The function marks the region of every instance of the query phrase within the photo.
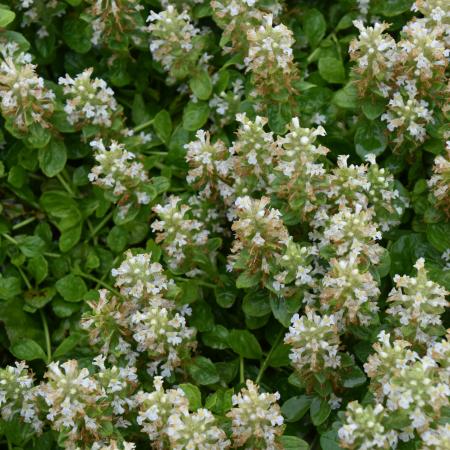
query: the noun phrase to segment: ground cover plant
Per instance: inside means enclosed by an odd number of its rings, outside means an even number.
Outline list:
[[[10,450],[89,449],[95,450],[168,449],[450,449],[450,333],[447,295],[450,288],[450,149],[448,65],[450,38],[450,2],[443,0],[342,0],[333,1],[219,0],[4,0],[0,5],[0,349],[0,447]]]

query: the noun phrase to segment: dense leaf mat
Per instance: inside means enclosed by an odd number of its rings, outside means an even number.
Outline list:
[[[450,354],[447,292],[450,288],[450,148],[448,66],[450,47],[450,2],[443,0],[301,0],[8,0],[0,4],[0,349],[0,446],[9,450],[220,449],[450,449]]]

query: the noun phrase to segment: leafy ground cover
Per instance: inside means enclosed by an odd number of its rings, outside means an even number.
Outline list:
[[[0,347],[0,439],[2,448],[15,449],[296,449],[450,449],[450,364],[448,293],[450,286],[450,146],[448,77],[450,3],[440,0],[359,0],[279,2],[275,0],[12,0],[0,4]]]

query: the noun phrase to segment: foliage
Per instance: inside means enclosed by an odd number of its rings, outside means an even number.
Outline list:
[[[13,0],[0,5],[0,349],[0,441],[10,449],[271,449],[449,449],[450,392],[448,291],[450,287],[450,146],[448,72],[450,8],[443,0],[305,0],[298,2],[263,0]]]

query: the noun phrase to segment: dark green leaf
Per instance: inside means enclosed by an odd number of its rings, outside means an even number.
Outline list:
[[[57,281],[55,285],[58,292],[66,301],[71,302],[77,302],[82,300],[87,291],[86,284],[82,278],[72,274],[70,274]]]
[[[384,126],[379,121],[364,121],[359,124],[354,137],[355,149],[357,153],[363,161],[368,154],[374,154],[376,157],[383,153],[387,146],[387,139]]]
[[[329,416],[331,412],[331,408],[328,403],[326,399],[318,397],[315,397],[312,401],[310,408],[310,413],[311,419],[314,425],[318,426],[325,422]]]
[[[203,100],[207,100],[211,96],[212,90],[212,83],[208,73],[204,70],[203,70],[196,73],[189,81],[189,85],[193,93],[198,99]]]
[[[318,66],[320,75],[322,78],[330,83],[343,84],[346,80],[345,69],[341,60],[331,57],[323,57],[319,59]]]
[[[191,361],[188,366],[188,371],[190,375],[197,384],[202,385],[208,385],[213,384],[218,382],[220,378],[219,377],[217,369],[210,359],[206,358],[202,356],[198,356]]]
[[[63,141],[61,140],[52,139],[47,146],[39,149],[38,157],[39,163],[39,167],[47,177],[53,177],[59,173],[64,169],[67,159],[67,153],[65,145]]]
[[[301,395],[292,397],[285,402],[282,406],[281,411],[287,422],[295,422],[301,419],[306,413],[309,409],[312,401],[312,397],[307,395]]]
[[[201,128],[205,124],[208,119],[209,114],[210,110],[208,104],[205,102],[196,102],[198,103],[189,102],[184,109],[183,114],[183,126],[185,130],[191,131],[195,131]]]
[[[234,352],[245,358],[252,359],[257,359],[261,358],[262,354],[262,350],[258,341],[253,334],[246,330],[239,330],[235,329],[230,331],[228,339],[228,343]]]
[[[13,355],[20,360],[30,361],[32,360],[39,359],[46,360],[46,355],[44,351],[38,343],[31,339],[24,339],[17,342],[11,346],[10,350]]]

